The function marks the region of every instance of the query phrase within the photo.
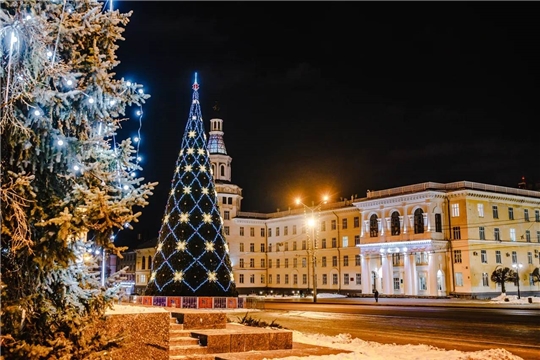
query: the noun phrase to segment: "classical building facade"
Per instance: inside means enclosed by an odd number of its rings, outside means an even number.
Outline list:
[[[531,273],[540,266],[540,192],[521,188],[511,188],[465,181],[444,184],[429,182],[378,191],[368,191],[365,197],[323,202],[309,206],[302,204],[288,210],[271,213],[241,212],[242,189],[231,182],[232,160],[226,151],[222,119],[212,119],[208,146],[222,217],[236,284],[240,294],[311,294],[315,288],[317,293],[326,292],[346,294],[353,296],[372,293],[375,289],[386,296],[409,296],[436,297],[440,296],[493,297],[501,293],[500,286],[491,281],[491,274],[499,267],[514,267],[519,273],[521,294],[540,294],[540,283],[533,284]],[[148,280],[149,269],[141,269],[136,275],[138,287]],[[150,259],[153,254],[153,248],[143,249],[139,247],[137,254]],[[507,293],[515,293],[519,285],[509,282],[506,286]],[[143,264],[137,259],[137,269]]]

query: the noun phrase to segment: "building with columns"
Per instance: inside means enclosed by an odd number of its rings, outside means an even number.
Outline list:
[[[540,266],[540,192],[523,188],[512,188],[466,181],[447,183],[428,182],[389,189],[367,192],[366,196],[303,205],[272,213],[245,212],[241,210],[242,189],[232,182],[232,159],[226,152],[222,119],[214,118],[210,121],[208,146],[217,193],[236,284],[239,294],[311,294],[315,286],[317,293],[326,292],[358,296],[371,294],[376,288],[381,295],[427,297],[453,296],[466,297],[493,297],[500,294],[502,288],[491,280],[491,274],[499,267],[513,268],[519,272],[519,285],[522,295],[540,294],[540,282],[534,283],[531,273]],[[137,273],[136,287],[142,287],[142,281],[149,270],[141,269]],[[506,283],[507,293],[515,293],[519,287],[517,283]],[[152,250],[139,247],[137,253],[150,258],[153,254]],[[309,220],[314,220],[315,226],[308,226]]]

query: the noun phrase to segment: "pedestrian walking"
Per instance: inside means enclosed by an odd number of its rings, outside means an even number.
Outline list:
[[[376,302],[378,303],[379,293],[375,288],[374,293],[374,297]]]

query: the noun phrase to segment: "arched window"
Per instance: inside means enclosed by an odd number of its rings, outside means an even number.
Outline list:
[[[146,259],[143,255],[142,260],[141,269],[144,270],[145,270],[146,264]]]
[[[370,237],[377,237],[378,235],[378,225],[377,216],[376,214],[372,214],[370,218]]]
[[[222,165],[220,167],[220,176],[225,176],[225,167],[226,166]]]
[[[152,269],[152,257],[150,256],[148,256],[148,269]]]
[[[422,209],[419,208],[415,210],[414,215],[414,232],[415,234],[424,233],[423,210],[422,212]]]
[[[391,216],[391,235],[400,235],[400,224],[399,213],[396,211],[394,211]]]

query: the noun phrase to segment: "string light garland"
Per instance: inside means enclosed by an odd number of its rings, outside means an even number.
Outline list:
[[[237,296],[229,254],[222,227],[223,223],[218,206],[218,199],[213,176],[199,99],[197,73],[192,87],[193,91],[191,107],[173,177],[170,191],[159,235],[150,278],[145,294],[150,295],[175,296]]]

